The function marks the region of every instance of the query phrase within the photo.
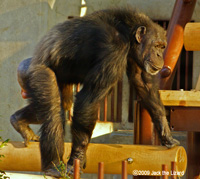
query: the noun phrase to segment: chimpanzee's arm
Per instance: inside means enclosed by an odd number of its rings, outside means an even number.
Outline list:
[[[132,77],[132,81],[137,91],[137,93],[141,99],[141,102],[143,106],[147,109],[151,116],[153,121],[154,120],[159,119],[166,116],[165,111],[165,109],[160,99],[160,96],[158,90],[158,79],[156,82],[156,76],[153,76],[143,71],[136,65],[135,68],[135,73],[133,79]]]
[[[143,70],[135,63],[133,62],[130,66],[130,63],[127,70],[127,74],[129,78],[130,83],[133,83],[137,92],[138,96],[141,98],[141,102],[143,106],[147,109],[158,132],[159,136],[161,139],[161,143],[169,148],[174,147],[174,146],[179,144],[180,143],[176,140],[172,138],[171,134],[166,117],[165,110],[161,100],[160,101],[160,96],[158,90],[158,81],[156,82],[155,80],[156,76],[153,76],[147,73]]]

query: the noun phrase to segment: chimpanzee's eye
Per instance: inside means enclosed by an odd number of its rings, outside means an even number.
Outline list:
[[[164,49],[166,48],[165,45],[163,45],[159,48]]]
[[[155,46],[156,48],[165,49],[165,45],[161,44],[156,44]]]

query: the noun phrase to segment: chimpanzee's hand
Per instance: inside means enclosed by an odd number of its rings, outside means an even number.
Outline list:
[[[168,148],[172,148],[178,145],[180,145],[180,142],[172,137],[171,132],[169,128],[168,123],[166,117],[161,118],[163,119],[158,120],[154,120],[154,124],[158,132],[160,140],[161,140],[161,143],[162,145],[167,147]]]

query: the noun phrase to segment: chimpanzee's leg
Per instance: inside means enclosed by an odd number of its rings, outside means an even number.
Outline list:
[[[62,105],[64,109],[65,111],[66,109],[66,111],[71,109],[73,102],[73,84],[65,84],[67,85],[62,84],[64,85],[59,85],[61,91],[62,101]]]
[[[39,141],[39,136],[35,135],[31,128],[30,129],[29,124],[41,124],[42,122],[42,120],[37,120],[35,113],[35,112],[32,105],[29,105],[17,111],[10,117],[10,121],[13,126],[16,130],[16,131],[20,133],[23,138],[24,138],[25,146],[28,146],[30,140]]]
[[[30,140],[37,141],[39,141],[39,136],[37,136],[29,126],[29,124],[42,124],[43,120],[38,120],[36,117],[34,109],[35,108],[31,105],[29,105],[17,111],[10,117],[10,121],[13,126],[16,130],[16,131],[20,133],[24,140],[25,147],[26,146],[28,146]],[[71,84],[67,85],[62,85],[61,89],[62,93],[62,105],[65,110],[70,110],[73,102],[73,93],[72,88],[73,90],[73,85]]]
[[[24,138],[25,146],[28,146],[28,144],[30,140],[39,141],[39,137],[36,135],[34,133],[30,127],[29,128],[29,124],[41,124],[42,122],[42,120],[38,120],[36,117],[34,109],[35,108],[31,105],[29,105],[17,111],[10,117],[10,121],[13,126],[21,135]],[[25,92],[27,98],[29,94],[29,92],[27,92],[27,87],[28,79],[27,72],[29,68],[31,62],[31,58],[29,58],[24,60],[19,64],[17,72],[18,80],[18,82],[22,90],[23,91]],[[26,97],[22,95],[24,94],[21,95],[24,97]]]
[[[70,158],[68,162],[68,171],[73,164],[73,160],[77,158],[81,160],[81,168],[84,168],[86,165],[86,150],[91,138],[92,133],[97,119],[98,106],[100,102],[111,89],[123,75],[126,69],[127,61],[127,55],[129,47],[119,35],[115,31],[109,34],[110,37],[108,42],[104,44],[101,44],[101,50],[99,50],[98,58],[93,62],[97,64],[93,66],[93,67],[88,73],[83,83],[83,87],[81,91],[77,94],[74,106],[74,111],[72,121],[71,131],[72,135],[72,149]]]
[[[42,164],[42,170],[45,171],[49,169],[54,168],[54,164],[58,165],[60,160],[62,160],[64,150],[65,118],[64,110],[61,103],[61,96],[56,77],[54,72],[50,69],[41,65],[37,65],[39,66],[35,66],[29,70],[29,81],[28,90],[30,93],[30,101],[34,108],[35,109],[37,118],[44,121],[40,130],[41,134],[40,141],[41,156]]]
[[[72,137],[72,144],[73,142],[70,160],[69,159],[68,164],[72,166],[73,164],[73,160],[76,158],[80,159],[81,163],[81,168],[85,168],[86,162],[86,151],[88,144],[90,141],[93,130],[96,123],[99,103],[108,92],[110,88],[109,86],[109,89],[103,89],[103,90],[96,93],[93,92],[88,89],[89,88],[83,87],[83,89],[77,94],[74,109],[74,111],[71,129]]]

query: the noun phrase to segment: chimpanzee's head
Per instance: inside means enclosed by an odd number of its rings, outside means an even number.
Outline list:
[[[160,71],[164,64],[163,55],[163,53],[167,45],[166,36],[166,32],[163,28],[156,24],[152,22],[151,25],[143,26],[138,26],[134,34],[135,42],[135,43],[133,47],[135,60],[143,67],[146,72],[152,75],[156,74]]]

